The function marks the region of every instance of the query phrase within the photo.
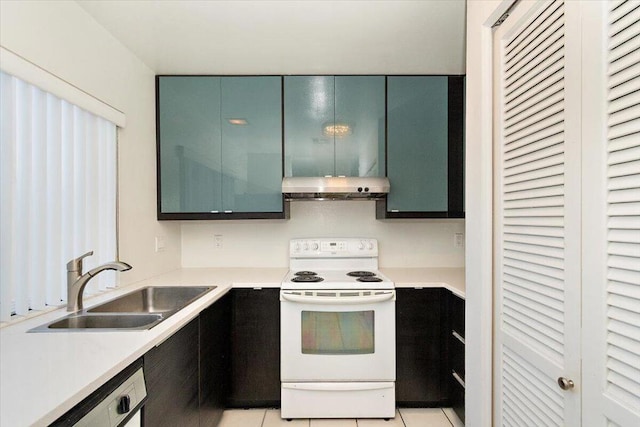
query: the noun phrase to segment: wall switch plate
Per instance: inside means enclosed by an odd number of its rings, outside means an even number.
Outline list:
[[[159,252],[164,251],[165,247],[165,240],[163,236],[156,236],[155,239],[155,252]]]
[[[215,234],[214,237],[214,247],[217,249],[221,249],[223,246],[223,235],[219,234]]]
[[[464,248],[464,233],[454,233],[454,247],[457,248]]]

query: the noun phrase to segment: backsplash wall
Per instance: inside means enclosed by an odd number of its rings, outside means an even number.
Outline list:
[[[454,248],[454,233],[464,233],[464,220],[415,219],[407,220],[375,220],[375,201],[299,201],[291,203],[290,220],[264,220],[189,222],[182,222],[182,267],[288,267],[288,242],[293,238],[330,237],[368,237],[378,239],[380,267],[464,267],[464,248]]]

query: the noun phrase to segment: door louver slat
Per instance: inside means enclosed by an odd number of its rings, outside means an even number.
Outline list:
[[[562,239],[551,237],[538,235],[514,234],[512,235],[506,232],[505,231],[504,238],[504,242],[515,243],[522,243],[532,245],[542,246],[552,248],[561,248],[565,245]]]
[[[530,298],[525,297],[514,292],[505,292],[504,298],[512,300],[512,302],[518,306],[525,306],[529,309],[534,309],[542,313],[545,317],[541,317],[542,321],[549,326],[557,330],[561,323],[558,319],[558,312]]]
[[[537,105],[544,100],[561,96],[563,89],[561,76],[559,76],[557,81],[545,81],[545,85],[537,87],[528,93],[520,99],[517,106],[513,106],[509,115],[504,118],[508,123],[515,116],[534,105]],[[562,58],[563,52],[559,51],[554,53],[546,59],[551,63],[555,63]]]
[[[512,292],[535,301],[538,301],[546,306],[556,310],[561,314],[562,313],[561,306],[557,301],[557,291],[551,287],[543,288],[539,286],[535,287],[531,287],[531,281],[521,277],[511,276],[505,273],[505,293]]]
[[[634,2],[633,1],[629,2],[625,0],[616,0],[611,2],[609,20],[611,23],[615,23],[620,19],[634,10],[640,8],[640,3]]]
[[[531,23],[506,44],[504,58],[505,56],[505,63],[511,61],[513,57],[535,38],[536,34],[539,34],[551,22],[555,21],[558,14],[564,12],[560,5],[556,4],[549,7],[545,8]]]
[[[606,379],[605,395],[617,404],[640,413],[640,205],[640,2],[633,1],[614,2],[609,15],[608,92],[607,171],[607,282],[606,314],[607,318]]]
[[[563,153],[561,143],[562,143],[560,135],[554,135],[553,139],[544,140],[529,144],[509,154],[514,154],[508,158],[505,155],[505,169],[511,169],[517,166]]]
[[[530,267],[525,269],[521,263],[512,263],[505,266],[505,275],[511,284],[515,284],[529,289],[540,294],[549,295],[551,301],[547,301],[551,307],[560,308],[562,304],[552,301],[562,294],[562,283],[557,270],[548,268],[534,268]]]
[[[564,60],[560,59],[546,68],[541,70],[529,80],[523,80],[521,85],[515,85],[512,92],[506,94],[505,101],[505,105],[510,108],[514,107],[534,94],[530,92],[542,86],[549,86],[562,79],[562,71],[564,67]],[[507,111],[507,114],[512,113],[511,111]]]
[[[533,156],[542,151],[552,154],[556,154],[562,152],[562,148],[556,146],[562,144],[562,131],[548,135],[544,135],[540,138],[534,141],[527,141],[521,140],[522,145],[516,147],[513,145],[510,146],[510,150],[505,152],[504,157],[505,167],[511,167],[522,163],[526,163],[527,156]]]
[[[613,86],[618,86],[638,76],[638,68],[640,68],[640,64],[634,61],[633,55],[627,55],[617,60],[614,64],[611,64],[609,71],[611,74],[611,80],[610,84]]]
[[[509,75],[505,81],[505,88],[510,91],[512,85],[532,74],[537,74],[536,70],[544,61],[548,56],[550,52],[556,53],[562,46],[557,42],[562,39],[562,14],[557,14],[552,17],[554,21],[540,31],[535,34],[535,39],[525,46],[524,50],[519,50],[516,55],[506,61],[506,70]]]

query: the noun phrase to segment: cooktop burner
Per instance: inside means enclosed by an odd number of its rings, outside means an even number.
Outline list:
[[[291,279],[292,282],[303,283],[305,283],[320,282],[324,280],[323,278],[316,275],[297,275]]]
[[[301,239],[291,239],[289,247],[289,270],[281,282],[281,288],[285,290],[363,290],[394,289],[394,283],[378,270],[378,247],[376,239],[368,238],[305,238]]]
[[[368,271],[350,271],[352,272],[348,272],[347,275],[353,277],[368,277],[375,276],[375,273]]]
[[[378,277],[372,276],[360,276],[362,277],[358,277],[356,280],[360,282],[382,282],[382,279]]]
[[[294,273],[295,276],[317,276],[317,273],[313,271],[299,271]]]

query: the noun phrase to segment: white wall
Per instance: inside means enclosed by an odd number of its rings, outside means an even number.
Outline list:
[[[380,221],[375,219],[375,201],[300,201],[291,203],[291,220],[226,221],[182,223],[183,250],[183,267],[223,267],[227,266],[242,267],[256,266],[265,267],[288,267],[288,246],[290,238],[319,237],[366,237],[377,238],[379,242],[380,262],[381,267],[464,267],[464,248],[454,248],[454,233],[464,233],[464,220],[388,220]],[[216,248],[215,235],[222,235],[222,248]]]
[[[125,129],[119,129],[119,244],[120,258],[134,266],[133,270],[121,275],[121,283],[128,283],[153,276],[180,266],[180,230],[178,224],[156,222],[154,82],[154,73],[88,15],[85,11],[72,1],[0,1],[0,45],[97,98],[126,114],[128,123]],[[159,235],[165,237],[168,250],[155,254],[154,237]]]

